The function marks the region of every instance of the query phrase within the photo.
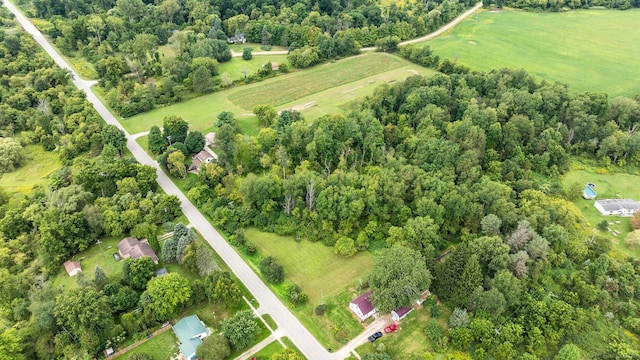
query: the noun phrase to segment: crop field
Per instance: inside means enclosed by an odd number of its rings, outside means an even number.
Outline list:
[[[393,55],[378,53],[370,53],[350,58],[279,76],[256,83],[242,86],[206,95],[180,103],[158,109],[126,119],[121,120],[122,125],[132,134],[149,130],[152,125],[161,125],[165,115],[178,115],[189,121],[191,129],[206,131],[212,128],[218,113],[225,111],[233,112],[240,122],[244,130],[255,129],[258,125],[251,111],[255,105],[266,103],[273,105],[278,109],[293,108],[302,112],[309,121],[323,115],[338,112],[348,103],[358,98],[371,94],[376,87],[382,84],[400,81],[413,74],[432,75],[434,71],[411,63]]]
[[[441,57],[454,59],[472,69],[486,71],[502,67],[523,68],[540,79],[570,84],[570,90],[579,92],[592,91],[607,92],[611,97],[622,96],[632,97],[640,92],[640,74],[637,70],[637,60],[640,56],[640,11],[581,10],[562,13],[533,13],[516,11],[480,12],[461,23],[449,33],[428,42],[434,52]]]

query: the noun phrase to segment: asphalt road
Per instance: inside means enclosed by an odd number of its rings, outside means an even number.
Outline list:
[[[156,161],[149,156],[122,127],[115,118],[89,88],[96,82],[82,80],[48,42],[45,38],[26,17],[21,14],[8,0],[4,0],[4,5],[15,15],[17,20],[21,25],[53,59],[60,67],[70,70],[74,77],[73,82],[78,88],[86,93],[88,99],[107,124],[114,125],[123,130],[128,138],[127,147],[138,161],[142,164],[153,166],[156,170],[158,183],[167,194],[175,195],[180,199],[183,212],[193,226],[221,257],[233,272],[247,288],[265,311],[270,314],[277,324],[279,330],[284,332],[292,341],[305,357],[311,360],[318,360],[331,359],[332,356],[291,313],[287,308],[270,290],[196,208],[181,192],[160,168]]]

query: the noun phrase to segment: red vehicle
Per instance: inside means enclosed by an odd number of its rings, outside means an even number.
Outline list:
[[[393,324],[384,328],[384,332],[386,333],[390,333],[394,332],[398,329],[398,325],[397,324]]]

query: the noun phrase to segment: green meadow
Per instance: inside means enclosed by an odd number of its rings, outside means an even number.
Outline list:
[[[153,125],[161,125],[165,115],[178,115],[189,121],[191,130],[208,131],[213,127],[217,114],[223,111],[233,112],[243,127],[249,129],[257,127],[257,122],[251,111],[255,105],[266,103],[275,106],[278,110],[291,108],[301,111],[306,118],[312,120],[326,114],[340,112],[349,102],[372,93],[375,88],[382,84],[400,81],[413,74],[432,75],[434,71],[411,63],[396,56],[382,53],[368,53],[303,70],[299,70],[289,74],[283,74],[260,82],[233,88],[198,97],[187,101],[158,109],[121,120],[121,124],[132,134],[147,131]]]
[[[273,63],[276,62],[280,64],[287,64],[288,67],[287,55],[261,55],[259,56],[255,56],[250,60],[245,60],[240,57],[233,57],[230,61],[219,64],[218,69],[219,78],[226,74],[229,80],[242,80],[244,76],[243,70],[246,70],[246,75],[249,76],[255,73],[265,64],[269,62]]]
[[[640,10],[621,11],[607,10],[581,10],[561,13],[535,13],[516,11],[480,12],[464,21],[447,34],[427,42],[436,54],[444,58],[454,59],[474,70],[487,71],[502,67],[523,68],[540,79],[567,83],[573,91],[592,91],[607,92],[611,97],[622,96],[632,97],[640,92],[640,74],[637,70],[637,62],[640,57]]]
[[[27,145],[22,152],[25,158],[24,164],[13,172],[7,173],[0,175],[0,188],[3,188],[9,192],[15,192],[30,193],[34,186],[42,184],[49,175],[61,168],[61,164],[57,152],[50,152],[44,151],[41,145]]]

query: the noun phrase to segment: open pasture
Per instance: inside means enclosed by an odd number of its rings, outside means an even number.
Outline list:
[[[358,98],[371,94],[376,87],[382,84],[400,81],[413,74],[430,75],[435,71],[414,64],[395,56],[382,53],[370,53],[321,65],[305,70],[300,70],[256,83],[242,86],[206,95],[180,103],[154,110],[122,120],[122,124],[131,134],[146,131],[153,125],[161,125],[165,115],[178,115],[189,121],[191,130],[209,130],[216,121],[217,114],[223,111],[233,112],[243,125],[243,129],[258,126],[251,111],[255,105],[266,103],[274,106],[278,109],[298,108],[308,120],[312,120],[323,115],[338,112],[346,104]]]
[[[480,12],[461,23],[449,33],[428,42],[434,52],[442,58],[454,59],[472,69],[486,71],[502,67],[523,68],[540,79],[568,83],[572,91],[607,92],[611,97],[622,96],[632,97],[640,92],[640,74],[637,70],[637,60],[640,56],[640,11],[581,10],[561,13],[534,13],[518,11]]]

